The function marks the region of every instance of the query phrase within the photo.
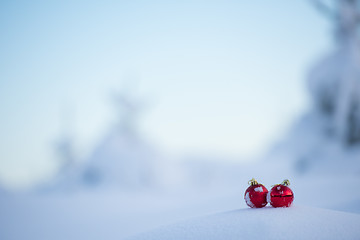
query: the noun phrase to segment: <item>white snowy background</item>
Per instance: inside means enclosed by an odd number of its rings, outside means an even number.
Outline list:
[[[180,2],[152,1],[68,1],[58,2],[36,1],[0,2],[0,15],[0,239],[164,239],[358,239],[360,222],[360,53],[359,27],[360,23],[360,1],[343,0],[325,1],[285,1],[267,2],[255,1],[184,1]],[[295,197],[293,206],[287,209],[249,209],[242,197],[252,176],[267,187],[289,178]]]

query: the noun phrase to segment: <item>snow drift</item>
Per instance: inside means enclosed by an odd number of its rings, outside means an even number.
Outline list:
[[[170,239],[175,240],[192,239],[196,240],[241,239],[245,240],[262,239],[322,239],[326,240],[337,239],[359,239],[360,233],[360,215],[353,214],[315,208],[311,208],[298,206],[287,208],[275,208],[267,207],[260,209],[241,209],[194,219],[175,224],[165,227],[131,238],[133,240],[153,240]]]

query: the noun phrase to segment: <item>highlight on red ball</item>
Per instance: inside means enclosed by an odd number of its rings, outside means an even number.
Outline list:
[[[294,195],[291,189],[288,187],[290,184],[289,180],[285,179],[281,184],[274,185],[270,191],[268,195],[267,201],[275,208],[280,207],[290,207],[294,199]]]
[[[268,191],[266,187],[261,184],[259,184],[254,178],[250,180],[249,180],[248,184],[250,185],[245,192],[244,197],[246,203],[249,207],[254,208],[261,208],[266,206],[267,204],[267,197]]]

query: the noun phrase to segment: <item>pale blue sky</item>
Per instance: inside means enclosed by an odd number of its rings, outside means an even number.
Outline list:
[[[151,101],[141,120],[139,129],[146,139],[167,153],[178,154],[191,152],[216,153],[241,159],[255,156],[261,153],[285,132],[291,121],[307,108],[308,102],[304,79],[308,66],[331,47],[330,24],[304,0],[288,1],[237,0],[232,1],[1,1],[0,9],[0,178],[5,184],[20,185],[32,182],[51,174],[55,165],[54,143],[60,135],[63,109],[67,106],[73,113],[72,129],[79,157],[84,159],[114,121],[115,114],[110,95],[121,88],[128,79],[139,79],[137,95]]]

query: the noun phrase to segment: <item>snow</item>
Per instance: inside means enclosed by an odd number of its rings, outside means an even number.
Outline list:
[[[262,187],[258,187],[253,190],[256,192],[263,192],[263,188]]]
[[[175,224],[157,229],[131,238],[133,240],[143,240],[141,239],[153,240],[170,239],[175,240],[192,239],[196,240],[237,239],[249,240],[258,239],[322,239],[326,240],[337,239],[359,239],[360,233],[360,215],[352,214],[329,210],[299,206],[294,206],[289,208],[275,208],[267,207],[259,209],[240,209],[185,221]]]
[[[271,194],[270,196],[271,191],[270,190],[267,194],[266,198],[269,205],[270,203],[271,205]]]
[[[245,195],[245,198],[246,204],[252,207],[254,207],[254,205],[251,201],[249,194],[249,193],[248,191]]]
[[[341,232],[346,236],[348,229],[342,226],[348,224],[345,216],[360,216],[360,191],[356,191],[356,186],[360,186],[360,176],[351,174],[335,176],[322,174],[298,176],[293,172],[286,169],[286,165],[269,164],[262,162],[236,169],[229,167],[229,173],[233,170],[237,173],[239,178],[219,180],[218,186],[196,187],[189,185],[187,189],[174,189],[171,193],[152,189],[147,191],[135,192],[113,191],[109,189],[68,193],[58,192],[47,193],[7,194],[0,195],[0,239],[32,239],[36,240],[49,239],[86,239],[90,240],[101,239],[115,239],[119,240],[163,226],[168,226],[189,219],[197,219],[210,214],[225,212],[219,224],[235,227],[232,222],[240,222],[238,228],[245,230],[243,239],[251,235],[250,231],[261,229],[261,225],[268,230],[272,227],[279,232],[283,231],[287,234],[288,225],[284,228],[279,228],[287,218],[300,228],[291,228],[294,234],[307,237],[303,231],[305,222],[309,220],[309,225],[315,225],[314,219],[318,219],[317,226],[326,230],[337,219],[339,225],[333,239]],[[291,181],[291,188],[295,194],[294,205],[287,209],[252,209],[247,206],[243,196],[248,186],[247,182],[256,174],[260,176],[259,180],[267,187],[279,182],[286,177]],[[230,212],[236,210],[241,216],[234,215]],[[214,223],[204,220],[211,228]],[[328,209],[358,214],[348,214],[344,212],[330,211]],[[250,229],[240,227],[245,224]],[[238,236],[238,231],[234,231],[234,236]],[[223,236],[229,236],[232,232],[228,232]],[[217,221],[215,217],[211,217],[212,221]],[[213,227],[213,231],[222,229]],[[274,219],[267,215],[270,212]],[[244,224],[240,221],[250,221]],[[286,218],[281,220],[283,214]],[[268,221],[273,223],[266,225]]]
[[[244,202],[242,198],[238,196],[232,199],[223,196],[216,198],[206,193],[199,194],[199,196],[190,193],[173,195],[157,193],[130,193],[102,191],[104,192],[85,192],[74,194],[52,194],[36,195],[32,194],[0,196],[0,239],[4,240],[11,239],[71,239],[119,239],[166,224],[175,222],[190,217],[200,216],[212,212],[216,212],[231,209],[238,205],[240,198]]]

